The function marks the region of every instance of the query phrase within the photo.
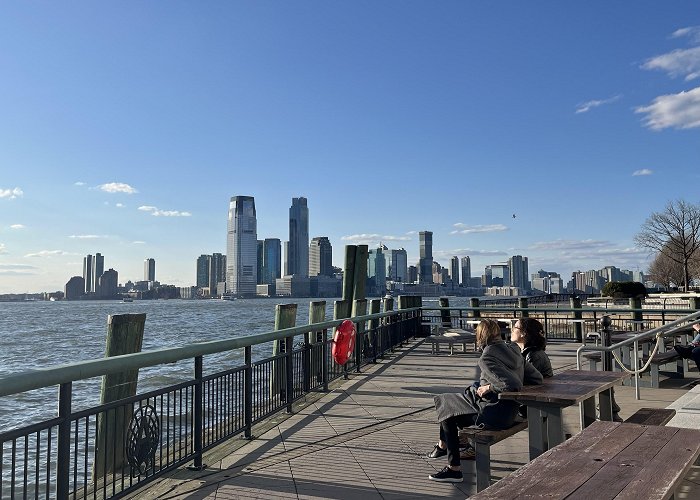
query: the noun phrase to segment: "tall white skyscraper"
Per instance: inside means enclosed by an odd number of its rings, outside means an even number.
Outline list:
[[[93,287],[94,283],[93,278],[94,259],[92,255],[88,254],[83,260],[83,274],[84,282],[85,290],[84,288],[85,293],[93,292],[95,291]]]
[[[287,262],[286,271],[288,275],[295,275],[303,277],[309,277],[309,215],[307,203],[307,199],[302,197],[292,199],[292,204],[289,210],[289,238],[287,250]]]
[[[251,297],[256,295],[257,273],[257,222],[254,198],[250,196],[233,196],[230,201],[228,216],[226,273],[227,291],[237,297]]]
[[[144,261],[144,281],[155,282],[155,259],[151,258],[146,258]]]
[[[104,271],[104,257],[100,253],[96,253],[94,257],[93,263],[92,274],[92,291],[99,292],[99,279]]]

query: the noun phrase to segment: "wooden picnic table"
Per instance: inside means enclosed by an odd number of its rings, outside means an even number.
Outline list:
[[[593,424],[566,442],[555,447],[498,482],[470,498],[477,499],[514,499],[525,498],[572,499],[624,499],[637,500],[666,499],[672,496],[693,464],[700,454],[700,431],[695,429],[653,426],[600,421]]]
[[[521,391],[500,393],[500,398],[518,401],[528,407],[529,450],[530,458],[534,459],[542,453],[564,441],[564,435],[562,413],[563,408],[579,403],[582,404],[582,423],[585,428],[596,420],[596,410],[595,397],[598,396],[600,419],[611,421],[613,416],[611,388],[630,376],[626,373],[604,371],[568,370],[545,379],[542,385],[534,385],[524,386]]]

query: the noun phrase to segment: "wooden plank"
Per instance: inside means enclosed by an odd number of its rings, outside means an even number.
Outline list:
[[[587,500],[593,498],[597,500],[612,500],[632,481],[645,470],[647,465],[673,437],[679,429],[668,427],[646,427],[644,432],[632,443],[621,451],[604,465],[587,481],[566,498],[573,500]],[[673,467],[675,463],[666,465]]]
[[[536,459],[510,474],[485,490],[469,498],[480,499],[514,499],[519,498],[522,491],[538,486],[540,482],[547,482],[549,477],[555,477],[558,473],[558,467],[562,466],[579,454],[585,453],[607,437],[621,424],[618,423],[597,421],[583,431],[570,439],[563,444],[549,450]]]
[[[489,443],[494,444],[523,430],[527,429],[527,421],[520,422],[507,429],[501,430],[487,430],[475,428],[464,428],[459,431],[459,437],[461,442],[470,438],[485,444]]]
[[[616,498],[622,500],[638,500],[642,498],[646,500],[659,499],[665,500],[670,497],[700,455],[700,431],[693,429],[677,429],[676,433],[636,477]]]
[[[662,426],[669,422],[675,415],[676,410],[672,409],[652,408],[641,408],[624,421],[627,423],[632,423],[642,425],[649,425]]]

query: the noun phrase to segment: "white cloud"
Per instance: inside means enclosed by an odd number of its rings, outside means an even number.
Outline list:
[[[641,67],[647,70],[658,70],[665,71],[670,76],[674,78],[684,75],[686,82],[700,77],[700,46],[687,49],[677,49],[665,54],[654,57],[646,61]]]
[[[349,242],[351,244],[366,244],[369,246],[377,246],[381,243],[411,241],[412,237],[404,236],[382,235],[374,233],[370,234],[365,233],[361,234],[358,234],[342,236],[341,240]]]
[[[700,43],[700,26],[693,26],[689,27],[681,28],[671,34],[671,38],[677,38],[686,37],[690,38],[692,42]]]
[[[508,255],[507,252],[500,250],[479,250],[467,248],[465,249],[443,250],[438,250],[433,252],[434,258],[449,259],[455,256],[471,256],[469,257],[478,256],[490,256],[492,257]]]
[[[621,95],[617,95],[610,98],[601,100],[593,100],[583,103],[578,104],[575,112],[576,114],[588,112],[590,110],[596,107],[598,107],[604,104],[608,104],[616,101],[620,99]]]
[[[25,257],[48,257],[64,255],[68,255],[68,253],[64,251],[60,250],[43,250],[38,252],[26,254]]]
[[[0,198],[6,198],[11,200],[23,196],[23,192],[21,188],[17,187],[10,189],[4,189],[0,188]]]
[[[508,227],[502,224],[480,225],[468,225],[461,223],[456,223],[453,225],[456,229],[449,234],[468,234],[473,233],[492,232],[496,232],[507,231]]]
[[[654,130],[660,130],[671,127],[678,129],[686,129],[700,127],[700,86],[694,89],[676,94],[665,95],[657,97],[650,105],[636,108],[634,112],[646,114],[644,121],[644,125]]]
[[[110,193],[120,193],[133,194],[138,192],[137,190],[128,184],[122,183],[113,182],[99,185],[98,188],[103,191]]]
[[[582,240],[560,240],[537,242],[530,247],[531,250],[574,250],[591,249],[605,247],[611,245],[608,241],[588,239]]]
[[[98,235],[88,234],[86,235],[70,235],[69,238],[74,239],[95,239],[106,238],[109,236],[103,235]]]
[[[10,225],[10,229],[17,230],[26,228],[27,227],[21,224],[12,224],[14,225]]]
[[[114,205],[118,208],[124,208],[125,206],[125,205],[121,203],[117,203]]]
[[[5,244],[0,243],[0,254],[5,254],[8,252],[5,249]]]
[[[633,172],[632,176],[648,176],[653,174],[653,171],[650,169],[641,169]]]
[[[36,273],[32,271],[38,269],[34,266],[23,264],[15,264],[9,263],[7,264],[0,264],[0,275],[7,276],[15,276],[32,275]]]
[[[78,181],[73,184],[76,186],[85,186],[86,184],[87,183],[80,181]]]
[[[133,241],[132,244],[140,245],[145,244],[145,241],[136,240],[138,241]]]
[[[141,206],[137,209],[141,211],[150,212],[154,216],[177,217],[187,217],[191,216],[191,213],[186,211],[168,210],[161,210],[156,207],[152,206]]]

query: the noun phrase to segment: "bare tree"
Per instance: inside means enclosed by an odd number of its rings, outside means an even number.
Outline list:
[[[684,277],[684,273],[682,265],[666,256],[662,253],[658,253],[648,268],[648,273],[651,279],[655,282],[665,286],[668,290],[673,285],[677,286],[683,283]]]
[[[683,289],[687,292],[690,279],[690,272],[689,268],[700,247],[700,207],[682,200],[669,202],[663,211],[653,213],[642,226],[641,231],[634,237],[637,244],[658,253],[662,254],[669,259],[681,265],[683,270]]]

